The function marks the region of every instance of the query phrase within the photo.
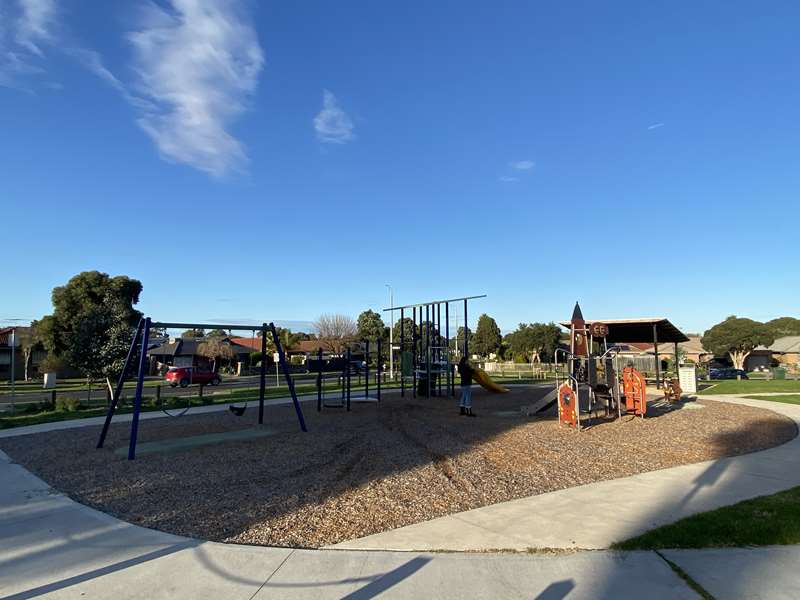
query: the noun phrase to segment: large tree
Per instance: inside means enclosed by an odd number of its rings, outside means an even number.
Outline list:
[[[555,350],[558,346],[561,330],[555,323],[520,323],[517,329],[506,337],[509,347],[516,358],[522,358],[526,360],[551,360]]]
[[[194,329],[189,329],[183,332],[181,335],[182,338],[204,338],[206,334],[204,329],[200,328],[192,328]]]
[[[479,355],[486,356],[499,350],[502,341],[502,337],[500,329],[494,319],[486,314],[482,314],[478,320],[477,326],[473,340],[471,342],[472,349]]]
[[[324,347],[330,351],[336,353],[341,353],[346,346],[357,338],[357,324],[351,317],[341,314],[322,314],[314,323],[314,327],[317,333],[318,338]]]
[[[789,317],[780,317],[766,322],[765,325],[776,339],[781,337],[790,336],[800,336],[800,319]]]
[[[375,343],[379,339],[383,340],[386,333],[386,327],[380,315],[375,311],[368,309],[359,315],[357,321],[357,334],[360,339],[365,339]]]
[[[702,346],[708,351],[719,356],[728,354],[735,368],[743,370],[745,360],[754,349],[760,345],[769,346],[774,342],[774,336],[765,324],[750,319],[731,316],[706,331],[701,339]]]
[[[407,347],[402,349],[404,350],[408,349],[414,338],[415,333],[417,329],[412,318],[408,317],[404,317],[401,322],[399,319],[394,323],[393,338],[395,345],[399,346],[401,339],[401,331],[402,333],[402,338]]]
[[[198,354],[212,360],[213,361],[212,370],[217,372],[219,364],[223,360],[234,360],[235,354],[231,346],[229,341],[219,336],[208,336],[203,342],[198,345]]]
[[[94,271],[77,274],[64,286],[54,288],[52,295],[53,313],[34,323],[38,338],[49,353],[64,360],[70,365],[83,373],[89,382],[101,376],[109,377],[119,373],[134,334],[134,327],[141,317],[141,313],[132,307],[138,302],[142,287],[140,281],[123,276],[111,277],[107,274]]]

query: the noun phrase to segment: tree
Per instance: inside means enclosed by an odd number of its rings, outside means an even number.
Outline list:
[[[551,361],[559,342],[562,330],[559,326],[552,323],[520,323],[515,331],[507,335],[505,339],[516,361],[525,362],[537,360],[544,361]]]
[[[455,353],[460,355],[463,349],[465,336],[465,328],[461,325],[457,330],[455,337],[450,339],[450,343],[451,347]],[[471,350],[474,338],[474,334],[471,329],[467,328],[466,331],[468,345]]]
[[[228,333],[222,329],[217,328],[212,330],[204,336],[206,339],[210,338],[223,339],[228,337]],[[199,337],[204,337],[202,336],[196,336]]]
[[[789,317],[780,317],[766,322],[765,325],[776,339],[781,337],[790,336],[800,336],[800,319]]]
[[[745,360],[754,349],[760,345],[769,346],[774,342],[774,336],[765,324],[750,319],[731,316],[706,331],[701,339],[702,347],[716,355],[728,354],[735,368],[743,370]]]
[[[231,360],[235,358],[235,354],[228,341],[217,336],[208,336],[203,342],[199,344],[197,350],[198,354],[212,360],[213,364],[212,370],[216,371],[219,364],[222,360]]]
[[[194,329],[189,329],[183,332],[181,335],[182,338],[205,338],[205,330],[201,329],[193,328]]]
[[[132,307],[138,302],[142,289],[142,282],[123,276],[111,277],[107,274],[94,271],[88,271],[79,274],[70,279],[66,285],[54,288],[52,294],[53,314],[44,317],[35,323],[37,334],[45,348],[57,355],[63,354],[71,343],[70,337],[77,329],[82,321],[102,306],[116,312],[118,318],[131,326],[135,326],[142,314]]]
[[[499,348],[502,341],[502,337],[501,332],[495,320],[486,314],[482,314],[479,318],[475,334],[471,346],[476,353],[483,356],[487,356],[491,353],[495,353]]]
[[[346,315],[338,314],[322,314],[314,324],[318,337],[323,346],[333,353],[341,353],[346,346],[356,338],[357,334],[357,324],[352,318]]]
[[[16,328],[15,335],[23,352],[24,376],[24,380],[29,381],[30,366],[34,351],[43,349],[43,346],[37,334],[34,320],[30,327]]]
[[[405,316],[403,319],[395,322],[393,333],[393,341],[398,347],[402,338],[405,344],[410,346],[413,340],[416,329],[413,319]],[[405,351],[407,348],[403,348]]]
[[[70,279],[65,286],[55,287],[52,293],[53,314],[44,317],[35,323],[37,336],[46,350],[55,358],[63,358],[68,364],[82,372],[89,382],[101,376],[109,377],[119,372],[133,338],[135,326],[142,314],[132,307],[138,302],[142,289],[142,282],[123,276],[111,277],[107,274],[89,270],[79,274]]]
[[[386,332],[386,327],[380,315],[375,311],[368,309],[359,315],[357,321],[357,334],[360,339],[366,339],[371,342],[375,342],[380,339],[383,340]]]

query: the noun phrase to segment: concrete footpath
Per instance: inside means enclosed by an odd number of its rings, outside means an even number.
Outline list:
[[[624,598],[677,599],[697,597],[660,557],[651,552],[590,552],[551,556],[530,555],[418,553],[288,549],[220,544],[178,537],[134,526],[74,502],[51,488],[0,452],[0,597],[5,599],[52,598],[176,599],[325,599],[411,598],[560,599]]]
[[[466,551],[490,549],[528,550],[532,548],[599,549],[685,517],[758,496],[771,494],[800,485],[800,470],[797,466],[800,455],[800,437],[795,437],[786,444],[756,453],[675,467],[624,478],[589,484],[484,507],[337,544],[334,548],[410,550],[445,550]],[[703,399],[718,400],[764,408],[791,417],[800,427],[800,405],[754,400],[704,396]],[[575,518],[554,520],[553,516],[566,514]]]

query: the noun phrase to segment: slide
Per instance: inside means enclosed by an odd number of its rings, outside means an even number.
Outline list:
[[[487,390],[496,393],[504,393],[509,391],[508,389],[495,383],[484,370],[476,367],[473,370],[473,380]]]

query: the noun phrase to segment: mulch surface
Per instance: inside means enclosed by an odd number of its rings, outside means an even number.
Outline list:
[[[547,391],[541,388],[513,388],[509,394],[496,395],[474,390],[475,419],[458,416],[454,398],[411,399],[385,393],[382,404],[354,404],[350,414],[336,408],[317,413],[313,404],[303,403],[310,433],[300,433],[292,406],[266,407],[266,423],[277,432],[273,436],[219,443],[178,452],[146,454],[131,462],[112,451],[127,444],[129,424],[112,425],[105,449],[94,450],[99,428],[84,428],[1,439],[0,447],[18,462],[76,500],[130,522],[176,534],[217,541],[265,545],[319,547],[491,504],[593,482],[768,448],[790,440],[798,433],[792,420],[763,409],[704,400],[683,404],[678,410],[658,409],[646,420],[630,417],[599,423],[580,433],[558,423],[553,416],[529,420],[515,412]],[[257,410],[250,408],[241,419],[227,412],[142,421],[138,438],[142,442],[236,430],[256,426]]]

